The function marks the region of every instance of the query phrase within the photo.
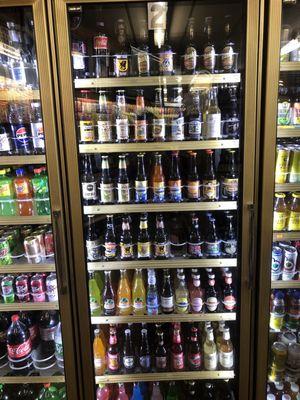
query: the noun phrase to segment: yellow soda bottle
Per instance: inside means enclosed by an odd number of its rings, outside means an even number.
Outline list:
[[[141,269],[135,269],[135,273],[134,275],[132,291],[133,307],[133,313],[136,315],[141,315],[145,314],[146,310],[146,292],[145,288]]]
[[[89,273],[89,299],[91,316],[100,316],[102,311],[102,307],[101,296],[99,288],[97,282],[95,278],[95,274],[93,272]]]
[[[288,210],[285,201],[286,195],[283,193],[276,193],[275,196],[275,200],[273,216],[273,230],[276,231],[283,231],[286,227],[288,215]]]
[[[129,315],[132,311],[131,290],[129,282],[127,275],[126,270],[121,270],[120,273],[121,273],[117,294],[117,302],[118,314],[121,315]]]
[[[94,334],[95,334],[94,339],[93,345],[94,359],[95,374],[98,375],[103,375],[105,371],[106,367],[106,344],[103,338],[104,337],[101,333],[100,329],[95,329]]]

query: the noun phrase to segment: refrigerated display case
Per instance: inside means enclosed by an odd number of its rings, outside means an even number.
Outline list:
[[[269,4],[268,14],[269,27],[266,57],[266,74],[263,147],[261,214],[259,274],[259,299],[256,383],[256,398],[280,398],[285,395],[289,398],[296,398],[299,394],[299,368],[300,364],[299,345],[299,267],[298,255],[299,249],[299,155],[299,93],[300,61],[299,20],[300,4],[296,1],[274,1]],[[269,349],[262,353],[261,349]]]
[[[175,395],[193,398],[202,390],[210,397],[251,399],[251,368],[253,275],[255,224],[255,174],[258,127],[257,123],[260,8],[259,1],[206,2],[198,1],[147,2],[143,1],[57,1],[48,10],[54,19],[68,184],[70,199],[70,222],[78,303],[85,398],[113,398],[113,393],[140,399],[139,391],[158,397],[161,390],[170,398]]]
[[[67,248],[65,238],[65,227],[58,153],[48,36],[46,25],[46,11],[44,1],[0,1],[0,8],[0,157],[0,278],[1,282],[0,321],[0,398],[44,398],[50,394],[59,398],[78,398],[75,343],[69,286]]]

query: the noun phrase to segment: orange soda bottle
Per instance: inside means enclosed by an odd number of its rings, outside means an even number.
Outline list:
[[[131,290],[126,270],[121,270],[120,273],[121,273],[117,294],[117,302],[118,314],[121,315],[127,315],[131,314],[132,310],[131,291]]]
[[[30,179],[24,175],[24,168],[20,168],[15,171],[17,176],[13,182],[16,195],[17,205],[18,211],[20,216],[33,216],[33,200],[32,202],[33,195],[33,191]]]
[[[95,329],[94,333],[95,335],[93,344],[94,360],[95,374],[98,375],[103,375],[106,369],[106,346],[104,338],[104,335],[101,334],[100,329]]]

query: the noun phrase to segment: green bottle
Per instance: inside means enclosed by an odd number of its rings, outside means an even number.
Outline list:
[[[174,380],[169,383],[169,387],[167,396],[166,400],[178,400],[178,396],[177,391]]]
[[[97,282],[95,278],[95,274],[93,273],[89,273],[89,294],[90,308],[91,316],[100,316],[101,314],[102,309],[101,304],[101,296],[99,288]]]
[[[38,215],[50,215],[50,202],[49,195],[48,176],[43,172],[45,168],[41,167],[34,169],[34,176],[32,179],[32,181],[36,211]]]
[[[46,383],[48,384],[44,384],[44,386],[42,390],[40,392],[38,398],[38,400],[60,400],[59,393],[56,387],[51,385],[50,383]]]
[[[4,169],[0,170],[0,216],[13,216],[17,215],[15,197],[13,185],[13,181],[11,177],[7,175],[6,171],[7,170]]]

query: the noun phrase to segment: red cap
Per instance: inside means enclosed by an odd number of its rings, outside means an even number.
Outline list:
[[[19,315],[16,314],[12,316],[11,319],[12,322],[15,322],[19,320]]]
[[[52,385],[50,383],[46,383],[43,385],[45,388],[48,388]]]
[[[209,154],[213,154],[213,150],[209,149],[206,149],[206,153]]]

